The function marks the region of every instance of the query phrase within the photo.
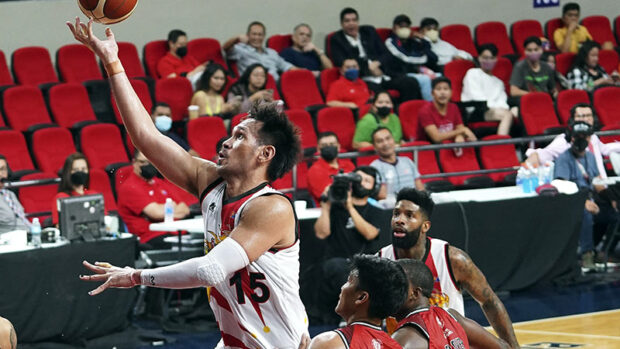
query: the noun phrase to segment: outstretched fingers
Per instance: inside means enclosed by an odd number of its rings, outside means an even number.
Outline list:
[[[107,289],[110,285],[110,279],[109,279],[104,283],[100,285],[100,286],[93,290],[89,292],[89,295],[93,296],[101,293]]]

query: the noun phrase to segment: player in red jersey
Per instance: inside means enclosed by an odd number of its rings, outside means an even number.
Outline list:
[[[457,311],[453,309],[444,310],[440,307],[430,305],[430,299],[433,289],[434,279],[430,270],[423,262],[411,259],[401,259],[396,262],[405,270],[409,283],[409,288],[407,298],[400,310],[394,315],[399,322],[397,328],[392,337],[405,348],[458,349],[472,348],[503,349],[509,348],[505,341],[494,336],[474,321],[464,317]]]
[[[334,310],[346,321],[347,326],[317,335],[310,344],[310,349],[344,348],[351,349],[363,349],[400,348],[402,347],[381,329],[382,320],[387,316],[396,312],[402,306],[408,288],[406,276],[401,268],[394,262],[389,260],[367,255],[355,255],[352,259],[352,267],[347,282],[342,286],[338,304]]]

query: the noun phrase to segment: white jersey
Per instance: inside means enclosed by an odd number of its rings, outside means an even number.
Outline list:
[[[289,247],[269,250],[246,267],[230,275],[227,280],[210,289],[210,304],[218,324],[222,337],[218,347],[247,348],[298,348],[302,335],[308,332],[308,322],[305,308],[299,296],[299,240],[297,234],[295,243]],[[219,179],[206,189],[202,196],[201,206],[205,225],[205,254],[227,237],[238,224],[242,211],[247,203],[258,196],[267,195],[283,195],[265,183],[239,196],[224,200],[226,184],[223,180]]]
[[[421,260],[427,265],[431,271],[435,280],[434,287],[430,300],[431,304],[445,308],[451,308],[456,310],[462,315],[464,315],[464,303],[462,293],[457,285],[450,266],[448,252],[448,248],[449,244],[445,241],[428,237],[427,241],[426,254]],[[395,250],[391,244],[379,250],[379,256],[393,260],[397,259]]]

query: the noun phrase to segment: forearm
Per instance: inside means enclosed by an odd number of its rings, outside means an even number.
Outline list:
[[[324,204],[321,208],[321,214],[315,223],[314,228],[316,237],[320,239],[324,239],[331,235],[330,220],[330,210],[328,206]]]
[[[321,52],[317,52],[317,56],[318,55],[323,69],[329,69],[333,68],[333,65],[331,61],[323,51],[319,51]]]
[[[328,101],[326,104],[330,107],[343,107],[352,108],[354,104],[356,108],[357,106],[352,102],[341,102],[343,101],[331,100],[333,101]]]
[[[358,212],[354,207],[349,208],[349,213],[356,229],[366,240],[371,240],[377,237],[379,230],[374,226],[365,220]]]
[[[512,97],[520,97],[530,92],[523,90],[513,85],[510,88],[510,93]]]
[[[440,132],[438,131],[432,135],[429,135],[431,139],[432,139],[434,143],[440,143],[444,141],[445,140],[451,140],[455,138],[455,137],[464,133],[460,130],[454,130],[452,131],[444,132]]]
[[[222,47],[225,52],[228,52],[235,44],[239,42],[239,37],[237,36],[232,38],[231,38],[224,43]]]
[[[480,305],[487,319],[499,337],[504,340],[513,348],[520,348],[514,332],[511,321],[503,304],[496,295],[494,295]]]
[[[572,41],[572,37],[570,31],[567,30],[566,37],[565,35],[564,41],[561,46],[560,49],[561,52],[569,52],[571,45]]]

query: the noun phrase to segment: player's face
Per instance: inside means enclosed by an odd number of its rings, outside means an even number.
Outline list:
[[[300,26],[302,27],[297,28],[292,37],[293,42],[297,47],[302,48],[309,43],[312,37],[312,36],[311,32],[309,28],[305,26]]]
[[[442,105],[447,104],[450,100],[452,96],[452,92],[451,88],[449,84],[445,82],[441,82],[435,86],[432,91],[432,95],[434,100],[438,103]]]
[[[246,119],[234,128],[230,138],[223,143],[220,152],[218,153],[217,168],[219,174],[223,176],[248,172],[256,162],[261,147],[256,136],[261,122],[251,119]]]
[[[421,211],[419,206],[412,202],[407,200],[399,200],[394,208],[391,223],[393,233],[392,238],[393,245],[398,248],[402,248],[406,249],[414,246],[418,242],[420,234],[426,221],[422,212]],[[427,228],[423,231],[426,232]]]
[[[265,36],[265,32],[263,27],[260,25],[255,25],[251,26],[247,34],[248,38],[248,44],[253,47],[256,48],[262,48]]]
[[[393,137],[390,131],[386,129],[384,129],[375,133],[373,139],[373,144],[378,154],[382,157],[388,157],[394,154],[395,150],[395,142]]]
[[[349,275],[346,283],[342,285],[338,303],[334,311],[339,315],[346,321],[349,316],[355,313],[356,304],[355,303],[358,298],[359,294],[358,285],[358,277],[357,270],[352,270]]]

